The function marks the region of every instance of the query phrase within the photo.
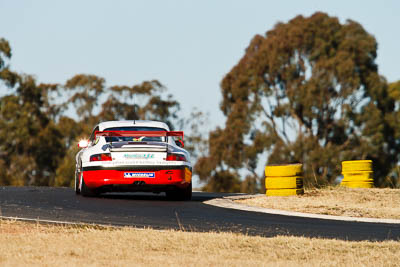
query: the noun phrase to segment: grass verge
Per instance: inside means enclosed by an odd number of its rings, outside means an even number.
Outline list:
[[[345,241],[281,236],[272,238],[254,237],[230,233],[198,233],[175,231],[140,230],[132,228],[109,228],[58,226],[43,225],[4,220],[0,220],[0,266],[24,266],[28,265],[53,266],[153,266],[289,266],[394,266],[398,264],[398,252],[400,248],[400,242],[393,241],[377,242],[351,242]]]
[[[267,208],[310,213],[343,216],[394,219],[400,219],[400,206],[397,204],[400,203],[400,190],[396,189],[381,189],[377,188],[365,189],[360,189],[341,187],[330,187],[322,189],[314,189],[306,190],[305,194],[301,195],[284,197],[271,197],[263,196],[247,199],[236,200],[237,203]]]

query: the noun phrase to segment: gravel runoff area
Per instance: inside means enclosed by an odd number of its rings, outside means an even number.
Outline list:
[[[65,226],[45,225],[7,220],[0,220],[0,266],[7,266],[398,266],[398,253],[400,249],[400,242],[396,241],[372,242],[352,242],[338,240],[281,236],[270,238],[249,236],[231,233],[197,233],[171,230],[163,231],[145,229],[84,226]]]
[[[366,218],[400,219],[400,189],[388,189],[372,188],[368,189],[362,188],[358,189],[336,186],[338,187],[329,187],[322,189],[313,189],[305,190],[305,194],[301,195],[282,197],[273,196],[269,197],[262,195],[250,198],[234,200],[236,203],[265,208],[297,212],[351,217]]]

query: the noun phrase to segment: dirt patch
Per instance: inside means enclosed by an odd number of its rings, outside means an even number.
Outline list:
[[[290,211],[341,216],[374,218],[395,219],[400,219],[400,206],[397,204],[400,203],[400,189],[381,189],[377,188],[365,189],[357,189],[341,187],[328,187],[330,188],[306,190],[304,195],[291,196],[285,197],[271,197],[263,196],[247,199],[236,200],[237,203],[260,207]]]

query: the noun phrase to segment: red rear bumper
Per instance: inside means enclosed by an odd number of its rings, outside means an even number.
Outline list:
[[[92,188],[97,188],[105,186],[118,185],[131,185],[140,182],[148,186],[170,186],[185,187],[189,185],[191,181],[192,174],[188,167],[176,169],[142,170],[132,170],[128,169],[124,170],[118,169],[119,170],[111,169],[95,169],[87,170],[83,169],[83,178],[87,187]],[[144,177],[140,178],[128,178],[124,177],[124,173],[134,173],[136,172],[154,174],[154,178],[148,178]]]

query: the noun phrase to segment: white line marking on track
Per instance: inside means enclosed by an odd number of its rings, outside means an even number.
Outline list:
[[[107,228],[109,227],[113,228],[112,227],[120,228],[118,227],[125,227],[123,226],[117,226],[101,224],[82,223],[63,221],[48,220],[40,219],[36,219],[21,217],[14,217],[4,216],[0,215],[0,219],[11,220],[21,221],[34,222],[44,223],[51,224],[60,224],[64,225],[81,226],[98,226]]]
[[[0,215],[0,219],[9,220],[22,221],[29,222],[33,222],[47,224],[63,225],[76,226],[98,227],[105,228],[133,228],[134,230],[138,230],[142,231],[146,230],[150,230],[162,232],[175,231],[175,229],[166,229],[168,230],[160,229],[153,229],[149,227],[138,227],[126,225],[127,226],[106,225],[107,224],[86,223],[81,222],[81,223],[77,222],[59,221],[52,220],[36,219],[20,217],[15,217],[1,216],[1,213]]]

